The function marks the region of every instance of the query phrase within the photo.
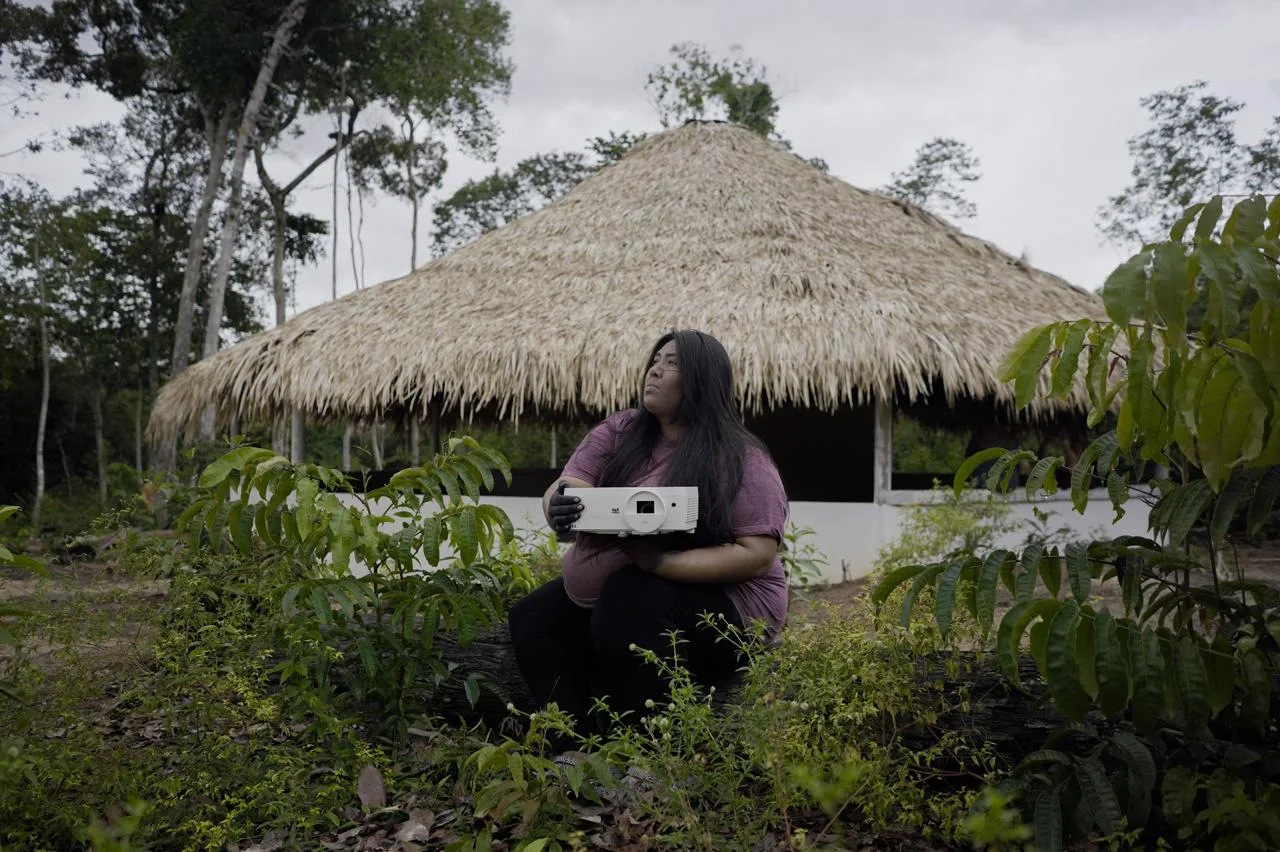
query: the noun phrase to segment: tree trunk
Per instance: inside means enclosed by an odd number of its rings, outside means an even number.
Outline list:
[[[36,441],[36,489],[32,512],[32,524],[38,536],[39,532],[42,507],[46,484],[44,449],[51,384],[50,349],[48,330],[46,292],[44,276],[39,269],[39,250],[37,246],[34,258],[39,290],[41,355],[42,373],[41,401],[38,416],[38,423]]]
[[[289,452],[289,437],[287,425],[291,418],[289,414],[276,414],[272,422],[272,449],[277,455],[286,456]]]
[[[345,471],[351,471],[351,447],[353,430],[352,426],[349,422],[345,428],[342,440],[342,469]]]
[[[284,262],[287,231],[287,214],[284,197],[273,193],[270,198],[273,211],[273,249],[272,282],[275,310],[275,323],[278,327],[286,322],[286,291],[284,279]]]
[[[303,463],[305,451],[305,420],[302,411],[294,407],[291,412],[291,436],[290,459],[293,464],[299,464]]]
[[[379,422],[375,422],[371,429],[371,447],[373,458],[374,469],[380,471],[383,469],[382,449],[380,437],[381,425]]]
[[[147,326],[148,351],[147,380],[146,390],[148,398],[154,398],[159,386],[159,352],[160,348],[159,321],[159,310],[160,286],[154,275],[148,286],[148,294],[149,302]]]
[[[142,426],[143,418],[143,388],[141,377],[139,383],[135,414],[135,467],[140,477],[144,470],[143,461],[143,430]]]
[[[260,112],[275,71],[296,28],[305,13],[308,0],[292,0],[279,20],[270,46],[260,68],[237,131],[231,177],[231,191],[219,247],[218,259],[210,289],[203,353],[206,358],[217,352],[224,310],[225,297],[238,227],[245,166],[251,150]],[[214,414],[212,404],[202,419],[201,436],[207,439],[212,437]]]
[[[189,236],[187,260],[180,297],[170,375],[171,380],[184,372],[190,361],[190,348],[197,290],[203,265],[203,250],[212,211],[221,185],[222,168],[227,152],[227,139],[234,113],[233,107],[229,104],[224,107],[217,125],[213,127],[211,115],[206,120],[206,128],[210,138],[210,158],[200,205]]]
[[[106,454],[103,424],[102,401],[102,390],[100,382],[95,378],[90,391],[91,397],[91,411],[93,423],[99,498],[101,507],[105,507],[107,501],[108,491]]]
[[[412,214],[411,223],[411,261],[410,272],[417,268],[417,252],[419,228],[419,202],[415,180],[415,156],[414,145],[415,128],[413,120],[407,120],[408,130],[407,185]]]

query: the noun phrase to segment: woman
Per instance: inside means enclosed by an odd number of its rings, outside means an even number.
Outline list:
[[[669,694],[669,682],[631,647],[649,648],[670,661],[672,655],[671,630],[681,633],[680,660],[703,685],[731,677],[738,665],[737,647],[705,624],[705,612],[750,635],[761,621],[766,642],[776,637],[785,622],[789,591],[779,552],[788,515],[788,500],[777,470],[761,442],[745,429],[736,413],[731,362],[717,339],[698,331],[678,331],[659,339],[643,373],[642,405],[609,416],[585,437],[543,499],[546,520],[562,539],[575,541],[563,558],[563,575],[534,591],[514,606],[508,618],[518,665],[537,703],[556,702],[586,734],[588,713],[597,697],[634,724],[644,713],[647,700],[660,701]],[[646,486],[698,486],[699,516],[696,532],[623,538],[571,533],[570,528],[582,512],[579,499],[563,495],[564,487]]]

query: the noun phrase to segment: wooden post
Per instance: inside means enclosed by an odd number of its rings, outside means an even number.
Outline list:
[[[410,421],[410,439],[411,465],[417,468],[421,463],[421,449],[420,420],[415,416],[411,416]]]
[[[305,452],[305,422],[302,410],[296,407],[291,410],[291,440],[290,459],[293,464],[302,464]]]
[[[891,401],[877,396],[875,402],[874,443],[874,479],[873,498],[875,503],[881,503],[892,489],[893,456],[892,445],[893,410]]]
[[[431,427],[431,441],[432,453],[436,454],[440,452],[443,444],[441,433],[441,402],[438,400],[433,400],[429,411]]]
[[[557,436],[557,432],[554,424],[551,429],[550,467],[554,469],[558,467]]]

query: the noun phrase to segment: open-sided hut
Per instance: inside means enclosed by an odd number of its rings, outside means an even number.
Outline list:
[[[890,454],[893,405],[1007,416],[1012,390],[996,380],[996,366],[1017,334],[1037,324],[1103,313],[1097,296],[1026,264],[913,205],[842,182],[747,129],[726,123],[693,122],[648,138],[560,199],[404,276],[318,306],[196,364],[161,390],[149,425],[153,436],[171,438],[194,429],[208,404],[215,404],[220,420],[276,414],[297,407],[310,418],[359,419],[442,416],[446,424],[477,413],[503,417],[597,416],[635,403],[641,361],[655,337],[674,326],[700,328],[723,340],[735,361],[742,407],[751,428],[767,441],[790,489],[795,523],[813,526],[838,578],[842,561],[857,575],[896,528],[896,505],[911,497],[895,486]],[[550,481],[550,470],[521,476],[509,508],[537,517],[531,497]],[[1026,415],[1049,418],[1084,405],[1077,397],[1064,404],[1038,404]]]

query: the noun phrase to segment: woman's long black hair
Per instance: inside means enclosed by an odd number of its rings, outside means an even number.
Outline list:
[[[662,484],[674,486],[697,486],[699,493],[699,519],[693,542],[696,547],[733,542],[732,505],[742,481],[748,445],[764,448],[762,443],[744,427],[735,406],[732,365],[726,350],[717,339],[701,331],[681,330],[663,335],[652,348],[643,372],[648,372],[659,349],[674,339],[678,353],[682,401],[677,416],[683,431],[669,462]],[[655,445],[661,436],[660,421],[640,403],[637,416],[620,437],[619,446],[601,474],[600,486],[628,486],[648,465]]]

